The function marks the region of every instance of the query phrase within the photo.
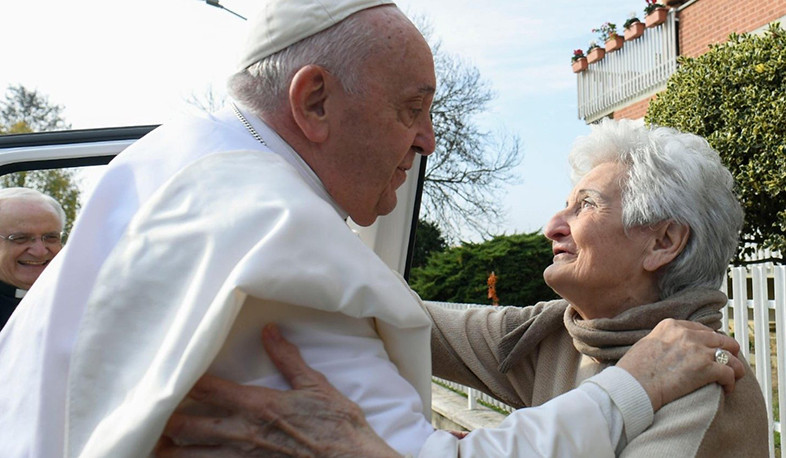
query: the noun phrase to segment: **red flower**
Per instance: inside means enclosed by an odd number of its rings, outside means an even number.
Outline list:
[[[645,0],[647,4],[645,8],[644,9],[645,15],[649,15],[650,13],[656,9],[661,8],[665,8],[665,6],[659,3],[658,4],[658,0]]]

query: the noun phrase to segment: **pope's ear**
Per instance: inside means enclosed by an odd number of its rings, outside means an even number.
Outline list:
[[[654,272],[673,261],[684,249],[690,237],[690,228],[686,225],[678,223],[674,221],[665,221],[650,229],[653,231],[653,237],[647,254],[644,260],[644,268],[649,271]]]
[[[308,140],[315,143],[322,143],[328,138],[329,130],[326,107],[326,101],[330,94],[331,85],[330,76],[323,68],[315,65],[308,65],[297,71],[292,80],[289,91],[289,100],[292,113],[295,122]]]

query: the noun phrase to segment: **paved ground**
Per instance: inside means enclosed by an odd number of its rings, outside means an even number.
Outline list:
[[[469,410],[467,398],[439,385],[432,383],[432,405],[433,417],[432,422],[436,428],[450,430],[469,431],[483,427],[496,427],[506,416],[484,406],[479,406],[475,409]]]

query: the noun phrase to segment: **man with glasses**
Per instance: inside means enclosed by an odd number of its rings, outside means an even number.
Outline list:
[[[4,326],[27,291],[62,247],[61,235],[65,224],[65,213],[61,206],[55,199],[38,191],[27,188],[16,187],[0,189],[0,329]]]

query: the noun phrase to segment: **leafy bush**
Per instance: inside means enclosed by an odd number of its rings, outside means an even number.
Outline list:
[[[746,213],[742,239],[786,253],[786,32],[775,23],[762,35],[731,35],[728,42],[710,47],[710,51],[696,58],[680,58],[678,71],[668,80],[667,87],[650,105],[645,119],[647,123],[668,126],[703,136],[720,154],[724,163],[731,171],[737,183],[739,196]],[[753,250],[750,246],[745,250],[741,248],[740,256]]]
[[[502,305],[530,305],[538,301],[556,298],[555,294],[545,283],[542,277],[542,272],[552,261],[551,243],[541,233],[531,233],[497,237],[482,243],[468,243],[432,254],[424,267],[412,269],[410,285],[424,299],[438,301],[489,304],[487,281],[492,271],[497,276],[496,291]]]

